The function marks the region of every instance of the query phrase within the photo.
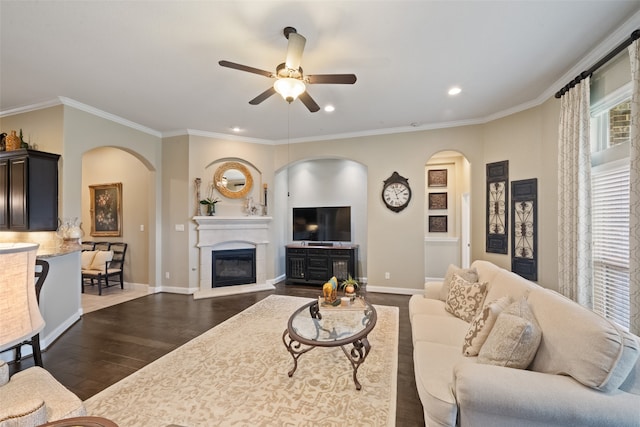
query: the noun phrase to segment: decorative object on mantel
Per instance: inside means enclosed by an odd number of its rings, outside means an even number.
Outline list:
[[[248,197],[246,200],[245,205],[245,209],[247,213],[248,216],[260,215],[264,216],[265,214],[265,206],[260,204],[255,204],[252,197]]]
[[[221,200],[218,198],[213,199],[210,197],[199,201],[201,205],[205,205],[207,208],[207,216],[211,216],[215,215],[215,205]]]
[[[4,133],[0,133],[0,152],[6,150],[5,139],[7,135],[7,134],[3,132]]]
[[[58,219],[59,226],[55,234],[62,240],[61,249],[81,249],[81,240],[84,235],[82,228],[81,229],[82,224],[77,217],[72,220],[67,218],[63,220]]]
[[[6,151],[11,151],[16,150],[20,148],[21,141],[19,136],[17,135],[15,130],[11,130],[9,136],[8,134],[5,138],[5,147]]]
[[[206,198],[199,201],[200,204],[207,207],[207,213],[206,211],[207,216],[211,216],[215,215],[215,205],[221,200],[217,197],[214,197],[214,193],[215,185],[213,181],[209,183],[209,184]]]
[[[201,178],[195,178],[196,198],[197,201],[196,204],[195,216],[199,216],[201,215],[201,211],[200,206],[201,206],[200,201],[200,194]]]
[[[268,191],[268,184],[266,183],[263,184],[264,196],[263,215],[265,215],[265,217],[268,213],[267,207]]]

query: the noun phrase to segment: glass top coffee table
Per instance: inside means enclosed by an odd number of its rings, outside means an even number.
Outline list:
[[[289,319],[287,328],[284,332],[282,338],[285,346],[293,358],[294,364],[292,370],[288,372],[289,377],[293,376],[297,368],[298,358],[303,354],[317,347],[340,347],[350,362],[353,368],[353,379],[357,390],[361,390],[361,385],[357,379],[357,372],[359,367],[365,360],[371,349],[370,343],[367,338],[377,321],[377,314],[375,308],[362,298],[356,298],[351,303],[342,302],[340,306],[324,306],[319,300],[310,302],[296,310]]]

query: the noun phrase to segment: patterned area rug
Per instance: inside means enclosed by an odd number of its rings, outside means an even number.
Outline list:
[[[293,367],[293,360],[282,342],[282,334],[292,313],[310,300],[306,298],[271,295],[240,313],[87,400],[85,404],[89,415],[106,417],[116,422],[120,427],[177,425],[190,427],[203,426],[391,426],[395,425],[398,337],[398,307],[376,306],[378,321],[368,338],[373,349],[359,369],[357,375],[363,390],[355,390],[352,367],[340,348],[316,348],[300,357],[297,370],[291,379],[286,373]]]

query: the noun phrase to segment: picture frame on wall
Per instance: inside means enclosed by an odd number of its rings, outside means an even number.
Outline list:
[[[91,206],[90,210],[91,216],[91,236],[98,237],[118,237],[122,236],[122,183],[109,183],[111,184],[89,185]]]
[[[432,169],[428,171],[428,187],[447,187],[447,169]]]
[[[447,210],[447,192],[442,192],[440,193],[428,193],[428,210]]]
[[[428,232],[442,232],[447,233],[447,223],[448,217],[445,215],[430,215],[428,219],[429,220],[428,225]]]

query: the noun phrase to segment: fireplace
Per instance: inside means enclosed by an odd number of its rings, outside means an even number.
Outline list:
[[[212,287],[218,287],[256,283],[256,275],[255,248],[249,249],[217,250],[212,251]]]
[[[268,280],[267,248],[269,244],[269,224],[273,218],[264,216],[198,216],[193,218],[198,225],[199,270],[199,287],[193,294],[195,299],[232,295],[275,289],[274,280]],[[253,280],[232,286],[215,284],[214,271],[213,252],[232,251],[239,250],[254,250],[254,263]],[[233,273],[224,273],[226,277]]]

